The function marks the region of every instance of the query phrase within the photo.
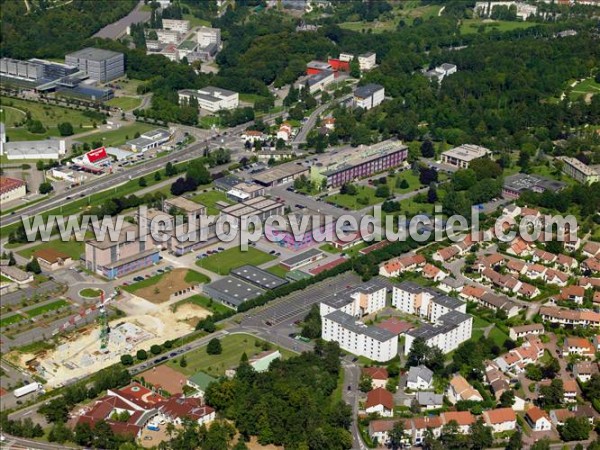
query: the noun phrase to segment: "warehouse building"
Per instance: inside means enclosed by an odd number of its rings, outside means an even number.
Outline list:
[[[171,137],[171,134],[169,130],[159,129],[155,129],[141,134],[139,138],[127,141],[126,144],[130,147],[132,151],[142,153],[151,149],[158,147],[163,144],[169,141]]]
[[[26,182],[20,179],[8,177],[0,176],[0,204],[4,204],[21,198],[26,195]]]
[[[293,270],[312,263],[317,261],[325,256],[323,252],[317,249],[311,249],[298,255],[296,255],[281,262],[282,266],[289,270]]]
[[[64,140],[50,139],[35,141],[24,141],[6,142],[6,138],[4,124],[0,124],[0,157],[5,155],[8,160],[22,160],[26,159],[33,160],[57,160],[66,154],[66,146]]]
[[[220,302],[228,307],[236,310],[242,303],[258,297],[264,293],[264,290],[256,286],[233,276],[227,276],[212,283],[202,286],[203,293],[212,299]]]
[[[270,290],[275,289],[288,283],[288,281],[271,273],[254,266],[248,265],[244,265],[230,271],[230,275],[231,275],[241,280],[254,285],[259,288],[266,290]]]
[[[83,71],[93,80],[104,83],[123,76],[125,67],[124,62],[124,54],[118,52],[90,47],[65,55],[65,63],[78,68]]]
[[[261,222],[274,215],[282,215],[286,205],[282,202],[267,198],[263,196],[258,196],[222,209],[221,215],[232,222],[239,224],[245,219],[247,220],[252,217],[258,218]]]

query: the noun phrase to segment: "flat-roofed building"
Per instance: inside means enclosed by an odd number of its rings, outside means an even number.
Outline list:
[[[0,76],[5,77],[18,79],[27,81],[36,82],[44,77],[44,67],[42,64],[35,62],[18,60],[10,58],[0,58]]]
[[[562,172],[579,182],[583,184],[591,184],[600,181],[600,175],[598,171],[575,158],[569,157],[561,157],[560,159],[563,163]]]
[[[456,349],[462,343],[470,339],[472,334],[472,316],[455,310],[440,317],[435,325],[425,324],[419,328],[408,331],[405,335],[405,342],[404,351],[406,356],[409,353],[413,343],[416,338],[423,338],[428,346],[436,346],[441,349],[444,355]]]
[[[359,356],[364,356],[372,360],[382,362],[389,361],[398,355],[398,340],[397,335],[384,329],[373,326],[368,326],[359,321],[354,317],[340,310],[336,310],[322,317],[322,336],[325,341],[333,341],[338,342],[340,348]]]
[[[237,268],[231,269],[230,274],[231,275],[244,281],[252,284],[262,289],[269,290],[275,289],[288,283],[288,281],[271,273],[254,266],[248,265],[244,265]]]
[[[140,135],[140,137],[130,140],[126,143],[133,151],[142,153],[154,148],[156,148],[162,145],[167,142],[171,139],[171,134],[169,130],[161,129],[153,129],[155,130],[147,131]]]
[[[217,48],[221,46],[221,32],[220,28],[214,28],[202,26],[197,30],[197,41],[200,46],[204,48],[209,46],[212,44],[216,44]]]
[[[189,20],[166,19],[162,18],[162,25],[163,29],[174,30],[180,33],[188,33],[190,28],[190,24]]]
[[[212,283],[202,286],[203,293],[212,299],[218,301],[227,306],[233,309],[237,309],[242,304],[247,301],[255,298],[265,293],[266,291],[252,284],[233,276],[226,276]]]
[[[468,144],[465,144],[442,153],[442,163],[458,167],[464,169],[468,168],[470,163],[474,160],[485,157],[491,154],[491,151],[486,148],[480,146]]]
[[[5,155],[8,160],[21,160],[25,159],[42,160],[57,160],[66,154],[66,147],[65,140],[51,139],[47,139],[36,141],[15,141],[7,142],[3,131],[2,131],[0,141],[0,155]],[[3,130],[3,124],[0,124],[0,128]]]
[[[317,261],[325,256],[323,252],[317,249],[311,249],[300,254],[296,255],[281,262],[281,265],[289,270],[293,270],[312,263]]]
[[[65,55],[65,64],[76,67],[85,72],[93,80],[103,83],[107,82],[124,75],[125,66],[123,53],[90,47]]]
[[[382,103],[385,97],[385,88],[378,84],[372,83],[356,88],[353,95],[353,106],[368,110]]]
[[[227,198],[237,202],[241,202],[249,200],[259,196],[263,196],[265,192],[264,187],[253,183],[239,183],[231,189],[227,191]]]
[[[254,175],[252,180],[264,186],[269,187],[287,183],[296,179],[303,175],[308,176],[309,174],[309,168],[301,164],[290,162],[272,168]]]
[[[376,64],[376,53],[372,52],[369,52],[358,55],[358,60],[359,66],[361,71],[368,71],[374,68]]]
[[[262,222],[272,215],[282,215],[286,206],[283,202],[262,196],[258,196],[227,207],[221,210],[221,215],[226,217],[231,221],[240,226],[243,220],[247,220],[252,217],[256,218]]]
[[[138,226],[127,226],[121,228],[118,239],[114,241],[109,238],[109,234],[106,235],[104,240],[90,239],[85,242],[85,265],[87,269],[103,276],[111,280],[128,274],[129,273],[151,266],[159,261],[159,251],[152,243],[150,239],[146,240],[140,239],[139,234]]]
[[[163,202],[163,207],[164,211],[172,215],[181,214],[187,215],[188,219],[194,218],[199,220],[201,216],[206,216],[206,207],[203,205],[181,196],[179,197],[175,197],[168,199]],[[177,214],[173,214],[174,211]]]
[[[191,90],[187,89],[178,91],[179,101],[180,104],[189,104],[190,98],[194,98],[198,101],[198,105],[200,108],[210,112],[217,112],[221,110],[229,110],[237,108],[239,105],[239,94],[236,92],[221,88],[210,86],[208,86],[201,89],[195,90]]]
[[[513,199],[519,198],[522,193],[526,191],[532,191],[538,193],[542,193],[548,190],[554,193],[560,192],[562,190],[566,187],[566,183],[532,174],[524,174],[521,173],[505,177],[502,192],[503,197]]]

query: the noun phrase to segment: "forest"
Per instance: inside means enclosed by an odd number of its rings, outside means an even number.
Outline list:
[[[223,379],[208,386],[205,401],[235,423],[237,429],[243,437],[257,436],[259,443],[281,445],[290,449],[308,448],[312,450],[349,449],[352,445],[352,438],[348,430],[350,426],[352,413],[350,406],[341,401],[333,401],[331,397],[338,383],[338,376],[341,369],[339,346],[333,342],[325,342],[318,340],[313,353],[302,354],[284,361],[278,360],[274,361],[267,372],[256,373],[249,364],[247,356],[243,355],[235,377],[231,379]]]

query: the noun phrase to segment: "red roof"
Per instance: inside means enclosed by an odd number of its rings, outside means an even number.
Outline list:
[[[108,158],[105,147],[99,147],[99,148],[89,151],[86,155],[87,158],[90,163],[94,163],[101,160]]]
[[[534,406],[528,410],[526,414],[531,421],[533,423],[537,423],[540,419],[544,418],[548,420],[550,420],[549,419],[545,411],[544,411],[538,407]]]
[[[398,335],[407,331],[414,328],[414,325],[408,322],[403,321],[393,317],[388,319],[387,319],[376,325],[378,327],[386,330]]]
[[[383,388],[377,388],[367,393],[367,400],[365,406],[366,408],[370,408],[379,405],[383,405],[386,409],[391,410],[394,408],[394,403],[393,396],[390,392]]]
[[[491,424],[501,424],[507,422],[512,422],[516,421],[516,414],[512,408],[499,408],[492,410],[484,411],[483,413],[486,423]]]
[[[332,269],[341,264],[347,261],[346,260],[345,258],[341,257],[330,262],[316,267],[309,270],[309,272],[313,275],[317,275],[322,272]]]
[[[178,394],[169,398],[160,405],[158,407],[161,413],[174,418],[179,417],[187,417],[196,421],[216,411],[212,407],[204,405],[202,400],[198,398],[185,398]]]
[[[387,246],[391,243],[390,242],[386,240],[384,240],[364,248],[359,251],[359,253],[365,255],[372,252],[373,251],[378,250]]]
[[[389,377],[387,369],[382,367],[366,367],[362,369],[362,373],[365,375],[369,376],[374,380],[387,380]]]
[[[472,414],[468,411],[461,411],[457,412],[446,412],[441,414],[442,419],[445,425],[452,421],[456,421],[459,426],[465,426],[473,424],[475,420]]]
[[[154,405],[165,400],[165,398],[140,384],[135,382],[119,390],[113,390],[114,393],[142,408]]]
[[[0,194],[6,193],[16,189],[27,184],[25,181],[19,179],[1,176],[0,179]]]

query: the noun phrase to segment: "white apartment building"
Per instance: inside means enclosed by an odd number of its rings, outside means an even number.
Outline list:
[[[322,317],[322,338],[326,341],[333,341],[338,342],[340,348],[344,350],[359,356],[364,356],[374,361],[384,362],[393,359],[398,353],[398,340],[396,334],[390,332],[384,329],[373,326],[368,326],[359,321],[354,317],[342,311],[338,310],[330,313]]]
[[[376,64],[376,53],[372,52],[368,52],[358,56],[358,60],[360,69],[362,71],[368,71],[374,68]]]
[[[221,44],[221,30],[218,28],[212,28],[203,26],[198,29],[197,34],[197,41],[200,47],[207,47],[212,44],[216,44],[219,48]]]
[[[320,313],[322,317],[336,311],[341,311],[356,318],[359,318],[378,311],[384,308],[386,303],[386,288],[376,284],[370,284],[361,286],[351,293],[338,296],[330,297],[320,303]]]
[[[397,308],[407,313],[422,317],[432,322],[436,322],[442,316],[452,311],[458,311],[466,314],[466,302],[452,297],[447,296],[437,290],[421,286],[412,282],[403,282],[393,288],[392,305]]]
[[[562,157],[560,158],[563,162],[562,172],[579,182],[585,184],[591,184],[600,181],[600,173],[593,168],[588,166],[582,162],[575,158],[569,157]]]
[[[462,343],[470,339],[472,334],[472,316],[466,314],[459,311],[452,311],[440,317],[435,325],[426,324],[417,329],[410,330],[405,335],[405,343],[404,352],[406,356],[409,353],[413,343],[416,338],[423,338],[429,347],[436,346],[441,349],[444,355],[456,349]]]
[[[383,86],[376,84],[367,84],[367,85],[359,87],[354,91],[354,107],[359,107],[368,110],[382,103],[385,98],[385,90]]]
[[[156,30],[157,39],[159,43],[168,44],[178,44],[181,38],[179,31],[163,29],[158,29],[160,30]],[[153,47],[158,48],[156,45],[151,43],[149,46],[147,42],[147,48],[151,48]]]
[[[190,22],[187,20],[165,19],[162,19],[163,29],[169,30],[173,30],[183,34],[188,33],[190,28]]]
[[[237,108],[239,104],[239,93],[216,87],[208,86],[201,89],[195,90],[182,90],[178,92],[180,104],[185,102],[188,103],[192,97],[196,98],[200,108],[210,112],[217,112],[220,110],[229,110]]]

